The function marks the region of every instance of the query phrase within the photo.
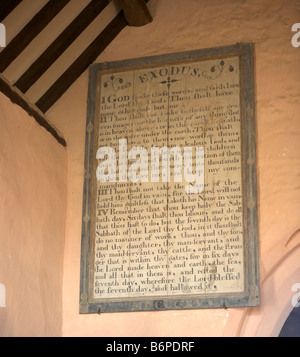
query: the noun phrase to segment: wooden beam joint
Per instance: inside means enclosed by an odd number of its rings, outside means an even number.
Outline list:
[[[152,22],[153,20],[152,16],[144,0],[119,0],[120,5],[123,9],[125,18],[129,26],[137,26],[135,27],[143,26]]]

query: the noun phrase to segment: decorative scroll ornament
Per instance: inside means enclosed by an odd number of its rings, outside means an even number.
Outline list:
[[[104,82],[104,88],[107,88],[110,84],[112,88],[115,92],[116,92],[122,89],[123,89],[127,88],[131,86],[131,83],[129,82],[124,83],[124,80],[121,78],[115,78],[114,75],[111,75],[110,80]]]
[[[211,67],[210,72],[206,71],[203,71],[202,73],[203,77],[210,80],[214,80],[220,77],[226,67],[225,63],[222,59],[218,65],[215,65]],[[228,69],[231,72],[235,71],[234,70],[234,68],[231,64]]]

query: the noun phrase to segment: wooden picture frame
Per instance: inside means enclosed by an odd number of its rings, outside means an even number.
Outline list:
[[[92,313],[257,306],[259,302],[258,243],[256,180],[254,84],[253,45],[246,43],[222,47],[97,64],[90,66],[86,132],[81,249],[80,297],[80,313]],[[189,148],[202,154],[203,170],[197,171],[197,155],[193,154],[191,170],[180,165],[188,155],[177,161],[173,150],[170,170],[163,173],[164,159],[161,155],[158,177],[151,176],[152,163],[142,169],[141,154],[135,156],[133,148],[141,148],[140,153],[148,152],[144,160],[152,158],[154,148]],[[176,166],[182,169],[185,185],[176,180]],[[111,162],[116,163],[115,168],[108,165],[108,157],[113,150],[116,154]],[[203,173],[203,188],[196,180],[198,171]],[[106,182],[99,182],[100,173],[107,178]]]

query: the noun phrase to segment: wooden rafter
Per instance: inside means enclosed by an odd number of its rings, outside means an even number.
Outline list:
[[[77,59],[48,90],[35,104],[45,114],[49,109],[61,96],[76,80],[101,53],[121,31],[127,24],[125,20],[122,12],[120,12],[99,35]]]
[[[32,19],[16,36],[0,54],[0,72],[3,72],[10,64],[27,46],[50,22],[62,9],[70,0],[49,0],[48,2]]]
[[[153,21],[152,17],[144,0],[119,0],[121,6],[124,12],[125,18],[129,26],[143,26]]]
[[[35,119],[37,123],[49,132],[57,141],[60,144],[64,147],[66,147],[66,141],[50,123],[46,119],[43,114],[44,113],[39,112],[38,108],[36,108],[32,105],[30,105],[24,96],[17,89],[13,87],[4,79],[2,75],[0,75],[0,91],[9,98],[12,102],[16,104],[22,108],[31,116]]]
[[[15,84],[24,94],[56,60],[70,45],[81,33],[101,12],[109,2],[109,0],[92,0],[85,8],[72,22],[59,36],[27,70],[18,80]]]
[[[141,26],[153,21],[146,4],[149,0],[115,0],[115,5],[109,0],[89,0],[71,20],[61,32],[36,59],[21,71],[18,72],[17,64],[21,63],[22,53],[31,42],[40,34],[71,0],[48,0],[46,4],[42,7],[0,53],[0,71],[10,80],[10,85],[16,89],[16,93],[24,93],[34,103],[33,108],[38,109],[37,120],[41,122],[39,115],[47,112],[53,105],[114,39],[126,25]],[[63,74],[52,84],[47,86],[47,76],[42,76],[53,66],[61,62],[61,58],[82,33],[95,21],[101,22],[98,16],[107,8],[104,16],[110,16],[111,21],[105,28],[101,27],[98,31],[93,28],[93,36],[87,44],[87,48],[81,50],[81,54],[71,62]],[[5,18],[20,4],[22,0],[0,0],[0,21]],[[6,84],[2,84],[0,90],[9,94],[17,104],[28,109],[24,104],[25,96],[15,101],[16,94],[7,89]],[[45,78],[41,84],[42,89],[40,95],[34,87],[41,78]]]
[[[16,6],[20,4],[22,0],[0,0],[0,22],[1,22],[14,10]]]

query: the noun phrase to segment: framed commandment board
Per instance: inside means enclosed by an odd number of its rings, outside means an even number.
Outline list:
[[[187,309],[251,306],[259,306],[258,246],[257,219],[253,50],[250,43],[222,47],[91,65],[90,69],[86,131],[80,286],[80,313],[98,313],[124,311]]]

